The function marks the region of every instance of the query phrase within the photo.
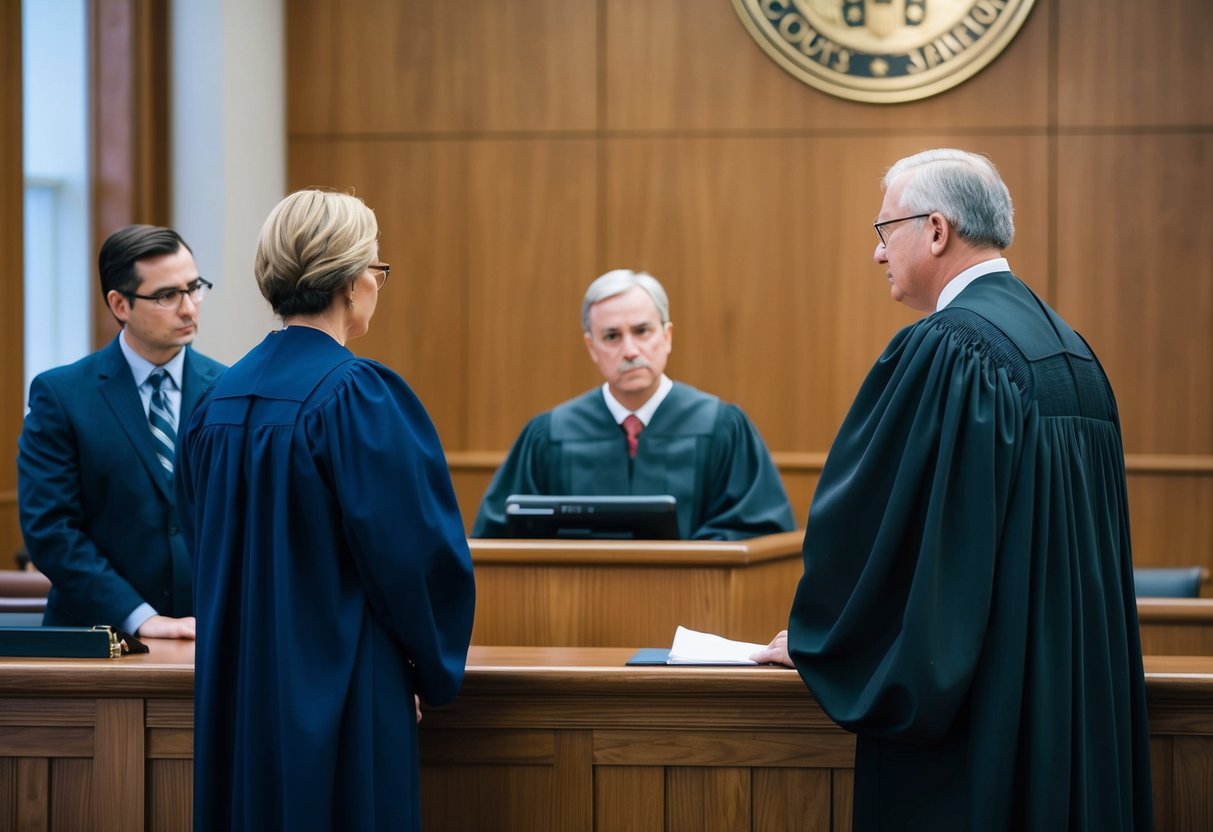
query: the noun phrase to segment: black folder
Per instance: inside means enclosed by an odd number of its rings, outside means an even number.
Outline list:
[[[88,658],[117,658],[127,652],[149,652],[147,647],[129,635],[116,631],[107,626],[85,627],[0,626],[0,656],[9,657]]]

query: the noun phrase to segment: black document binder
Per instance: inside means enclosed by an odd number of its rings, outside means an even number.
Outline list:
[[[9,657],[88,658],[117,658],[128,652],[147,652],[148,648],[130,636],[114,630],[107,626],[88,627],[0,626],[0,656]]]

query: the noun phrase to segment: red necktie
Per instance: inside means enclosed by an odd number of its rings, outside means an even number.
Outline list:
[[[644,428],[643,422],[634,414],[630,414],[623,420],[622,425],[626,433],[627,444],[629,457],[635,458],[638,448],[638,439],[639,435]]]

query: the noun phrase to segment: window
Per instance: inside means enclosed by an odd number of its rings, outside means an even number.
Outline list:
[[[24,314],[26,391],[34,375],[48,368],[73,361],[91,351],[91,284],[93,272],[90,236],[88,170],[87,35],[86,0],[22,0],[25,212]]]

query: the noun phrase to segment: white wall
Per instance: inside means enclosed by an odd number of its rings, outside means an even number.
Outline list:
[[[196,348],[224,363],[233,363],[279,324],[255,286],[252,267],[257,237],[265,217],[284,194],[286,162],[284,22],[283,0],[171,0],[172,139],[172,225],[191,246],[201,274],[216,285],[204,304]]]

